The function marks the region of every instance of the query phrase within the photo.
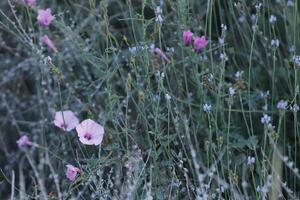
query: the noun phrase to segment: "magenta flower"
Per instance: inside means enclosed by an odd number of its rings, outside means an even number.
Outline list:
[[[66,131],[70,131],[72,130],[79,124],[79,120],[78,119],[72,111],[66,110],[68,111],[59,111],[55,113],[55,118],[54,122],[55,126],[56,126]]]
[[[184,31],[183,34],[183,42],[185,46],[190,46],[188,45],[192,44],[193,40],[193,34],[189,29],[188,31]]]
[[[163,60],[169,63],[170,63],[170,61],[166,55],[165,56],[165,52],[164,54],[160,48],[155,48],[154,51],[154,53],[161,57]]]
[[[38,10],[38,14],[37,19],[39,24],[43,26],[49,26],[50,24],[55,18],[52,14],[52,12],[50,8],[45,9],[47,10],[41,10],[43,9]]]
[[[100,145],[103,139],[104,132],[104,128],[100,125],[94,121],[90,119],[87,119],[83,121],[78,125],[76,126],[76,130],[78,134],[79,139],[83,144],[90,145]]]
[[[194,44],[193,44],[195,52],[199,53],[199,52],[207,46],[208,42],[205,38],[204,36],[200,37],[196,37],[194,40]]]
[[[77,174],[80,173],[80,169],[76,167],[72,166],[74,165],[68,164],[66,165],[67,169],[66,174],[67,178],[71,181],[75,181]]]
[[[32,143],[29,138],[27,137],[29,136],[24,135],[20,137],[16,142],[19,148],[22,148],[27,146],[31,146],[33,145],[33,141]]]
[[[45,34],[42,38],[42,42],[45,44],[51,49],[56,52],[57,52],[57,50],[52,40],[46,35]]]
[[[26,5],[30,7],[34,6],[36,4],[36,0],[25,0]]]

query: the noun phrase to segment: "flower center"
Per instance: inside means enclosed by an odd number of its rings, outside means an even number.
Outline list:
[[[92,135],[89,133],[85,133],[84,138],[88,140],[91,140],[92,139]]]
[[[66,129],[67,127],[67,125],[63,123],[59,126],[63,129]]]

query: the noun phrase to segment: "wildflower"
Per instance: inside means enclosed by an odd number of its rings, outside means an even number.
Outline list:
[[[255,157],[252,157],[248,156],[247,159],[247,165],[251,165],[255,163]]]
[[[78,125],[76,126],[76,130],[78,134],[79,139],[83,144],[90,145],[100,145],[103,139],[104,132],[104,128],[101,125],[90,119],[87,119],[83,121]]]
[[[47,10],[41,10],[43,9],[38,10],[38,14],[37,19],[39,24],[43,26],[49,26],[50,24],[55,18],[51,13],[52,12],[50,8],[45,9]]]
[[[167,93],[165,94],[165,98],[168,102],[169,101],[171,100],[171,96]]]
[[[157,6],[156,9],[156,13],[158,14],[162,14],[162,8],[159,6]]]
[[[222,45],[226,42],[225,41],[224,37],[220,37],[218,40],[220,45]]]
[[[260,93],[261,97],[265,99],[268,98],[269,94],[270,96],[270,93],[268,89],[266,92],[261,91]]]
[[[294,6],[294,2],[292,0],[288,0],[287,2],[287,6],[290,7]]]
[[[271,46],[274,47],[279,47],[279,40],[277,39],[272,39],[271,42]]]
[[[188,31],[184,31],[183,34],[183,42],[185,46],[190,46],[188,45],[192,44],[193,40],[193,34],[189,29]]]
[[[72,166],[74,165],[68,164],[66,165],[67,169],[66,174],[67,178],[71,181],[75,181],[75,179],[78,173],[80,173],[81,170],[79,168]]]
[[[284,110],[286,109],[288,104],[287,101],[281,100],[277,103],[277,109]]]
[[[19,148],[22,148],[28,146],[32,146],[33,144],[32,140],[31,142],[30,139],[27,137],[29,136],[24,135],[20,137],[16,142]]]
[[[135,54],[137,50],[137,47],[129,47],[129,50],[131,54]]]
[[[164,54],[160,48],[155,48],[154,51],[154,53],[161,57],[163,60],[169,63],[170,63],[170,61],[166,55]]]
[[[257,15],[256,14],[252,14],[250,18],[252,23],[255,23],[257,18]]]
[[[34,6],[36,4],[36,0],[25,0],[26,5],[30,7]]]
[[[211,111],[212,105],[210,104],[204,104],[203,107],[203,111],[208,113],[209,112]]]
[[[271,119],[271,117],[266,114],[264,114],[262,118],[261,116],[261,123],[266,125],[270,123]]]
[[[228,92],[230,96],[234,96],[234,95],[236,92],[234,88],[233,87],[229,87],[229,88]]]
[[[293,58],[292,58],[294,63],[296,67],[300,67],[300,55],[294,55]]]
[[[272,25],[273,24],[277,21],[277,17],[273,15],[271,15],[269,19],[269,21]]]
[[[226,53],[225,52],[220,54],[220,59],[225,62],[228,61],[228,57]]]
[[[79,120],[78,119],[72,111],[66,110],[68,111],[59,111],[55,113],[55,118],[54,122],[55,126],[56,126],[66,131],[70,131],[72,130],[79,124]]]
[[[200,37],[196,37],[194,40],[194,43],[193,44],[195,52],[199,53],[199,52],[207,46],[208,42],[205,38],[204,36]]]
[[[161,15],[159,14],[156,18],[156,23],[157,21],[159,25],[161,25],[163,21],[163,19]]]
[[[295,104],[290,108],[293,112],[297,112],[299,110],[299,106],[296,104]]]
[[[48,46],[48,47],[56,52],[57,52],[57,49],[51,39],[46,35],[45,34],[42,38],[42,42]]]
[[[226,32],[227,30],[227,26],[225,24],[221,24],[221,26],[222,32]]]
[[[234,75],[237,80],[241,79],[244,72],[242,71],[238,71],[234,74],[236,75]]]

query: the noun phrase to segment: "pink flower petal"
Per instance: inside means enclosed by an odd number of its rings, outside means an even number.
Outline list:
[[[28,146],[32,146],[33,143],[32,143],[28,137],[29,136],[24,135],[20,137],[16,142],[17,143],[19,148],[22,148]]]
[[[43,26],[49,26],[51,23],[55,18],[52,14],[52,12],[50,8],[48,8],[45,10],[42,9],[38,10],[38,14],[37,19],[38,23]]]
[[[83,121],[78,125],[76,126],[76,130],[78,134],[79,139],[83,144],[90,145],[100,145],[103,139],[104,132],[104,128],[101,125],[90,119],[87,119]]]
[[[75,181],[77,174],[80,173],[80,169],[76,167],[72,166],[74,165],[68,164],[66,165],[67,169],[66,174],[67,178],[71,181]]]
[[[72,130],[79,124],[79,120],[78,119],[72,111],[68,110],[66,111],[59,111],[55,113],[55,118],[54,122],[55,126],[56,126],[68,132]]]

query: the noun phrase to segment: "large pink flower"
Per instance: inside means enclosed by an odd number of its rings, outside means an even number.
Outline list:
[[[20,137],[16,142],[17,143],[19,148],[22,148],[27,146],[31,146],[33,145],[33,141],[32,143],[29,138],[27,137],[29,136],[24,135]]]
[[[199,53],[199,52],[207,46],[208,42],[205,38],[204,36],[200,37],[196,37],[194,40],[194,44],[193,44],[195,52]]]
[[[189,46],[188,45],[192,44],[193,38],[193,34],[189,29],[188,31],[184,31],[183,34],[183,42],[185,46]]]
[[[45,9],[47,10],[41,10],[43,9],[38,10],[38,14],[37,19],[39,24],[43,26],[49,26],[50,24],[55,18],[52,14],[52,12],[50,8]]]
[[[80,173],[80,169],[76,167],[72,166],[74,165],[68,164],[66,165],[67,169],[66,174],[67,178],[71,181],[75,181],[77,174]]]
[[[78,125],[76,126],[76,130],[78,134],[79,139],[83,144],[90,145],[98,145],[102,143],[104,133],[104,129],[101,125],[90,119],[87,119],[83,121]]]
[[[46,35],[45,34],[42,38],[42,42],[45,44],[51,49],[56,52],[57,52],[57,50],[54,44],[50,38]]]
[[[79,124],[79,120],[78,119],[72,111],[66,110],[68,111],[59,111],[55,113],[55,118],[54,122],[55,126],[56,126],[66,131],[70,131],[72,130]]]

